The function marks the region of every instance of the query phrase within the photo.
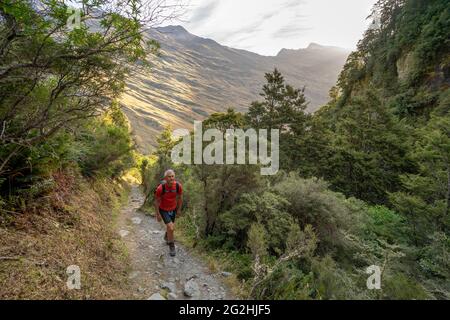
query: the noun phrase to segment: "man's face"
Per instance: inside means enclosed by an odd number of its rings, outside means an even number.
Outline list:
[[[168,174],[166,177],[167,182],[168,184],[172,184],[175,180],[175,174],[171,173],[172,174]]]

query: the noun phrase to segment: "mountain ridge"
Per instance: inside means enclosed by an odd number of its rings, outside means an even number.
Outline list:
[[[191,129],[194,120],[202,120],[212,113],[224,111],[229,108],[234,108],[238,111],[245,112],[251,103],[260,98],[259,94],[265,81],[264,74],[278,68],[288,83],[297,88],[306,87],[305,95],[310,103],[308,111],[312,112],[328,101],[328,91],[335,83],[349,53],[343,49],[337,49],[312,43],[309,48],[281,50],[277,56],[264,56],[250,51],[224,46],[212,39],[200,37],[192,34],[183,27],[174,25],[150,29],[145,38],[155,40],[161,44],[160,58],[150,57],[149,61],[152,65],[151,71],[136,67],[132,72],[129,79],[126,92],[121,100],[124,110],[132,125],[138,145],[143,152],[150,152],[156,144],[156,137],[165,126],[170,125],[174,128],[184,128]]]
[[[252,51],[233,47],[224,45],[222,45],[214,39],[206,37],[198,36],[191,33],[184,27],[180,25],[169,25],[167,26],[154,28],[155,30],[164,34],[182,34],[184,33],[194,37],[209,41],[215,42],[221,46],[234,50],[244,51],[250,53],[263,57],[276,57],[280,55],[280,53],[287,51],[288,52],[294,51],[296,52],[304,50],[331,49],[339,50],[345,52],[350,53],[350,50],[341,47],[321,44],[314,42],[309,43],[307,47],[301,48],[281,48],[276,55],[265,55]]]

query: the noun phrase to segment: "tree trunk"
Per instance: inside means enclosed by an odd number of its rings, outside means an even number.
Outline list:
[[[450,215],[450,165],[449,163],[447,170],[447,202],[446,215],[445,219],[446,218]]]
[[[3,170],[11,159],[21,148],[20,144],[19,146],[16,147],[1,164],[0,167],[0,175],[1,177],[2,173],[6,172],[8,170],[3,171]]]
[[[206,196],[206,191],[208,187],[206,178],[204,178],[203,183],[204,192],[203,192],[205,196],[204,199],[204,211],[206,219],[205,229],[204,231],[204,235],[207,236],[211,234],[213,222],[208,209],[208,200]]]

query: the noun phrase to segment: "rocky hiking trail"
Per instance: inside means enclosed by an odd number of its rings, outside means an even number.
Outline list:
[[[119,220],[118,231],[129,251],[132,269],[129,276],[133,291],[132,295],[134,299],[159,300],[230,300],[234,299],[223,282],[224,277],[229,275],[225,272],[212,273],[201,260],[196,257],[186,248],[176,241],[176,257],[170,257],[168,247],[163,239],[166,228],[153,217],[146,215],[139,210],[144,202],[145,197],[138,186],[132,186],[128,204],[122,210]]]

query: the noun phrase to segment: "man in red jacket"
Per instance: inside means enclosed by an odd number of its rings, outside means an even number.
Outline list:
[[[175,172],[172,170],[167,170],[165,173],[163,182],[157,187],[155,194],[155,205],[156,217],[159,223],[162,219],[166,225],[167,230],[164,238],[169,246],[171,257],[176,255],[174,240],[174,230],[176,215],[180,216],[181,214],[183,200],[182,196],[183,190],[181,184],[175,180]]]

